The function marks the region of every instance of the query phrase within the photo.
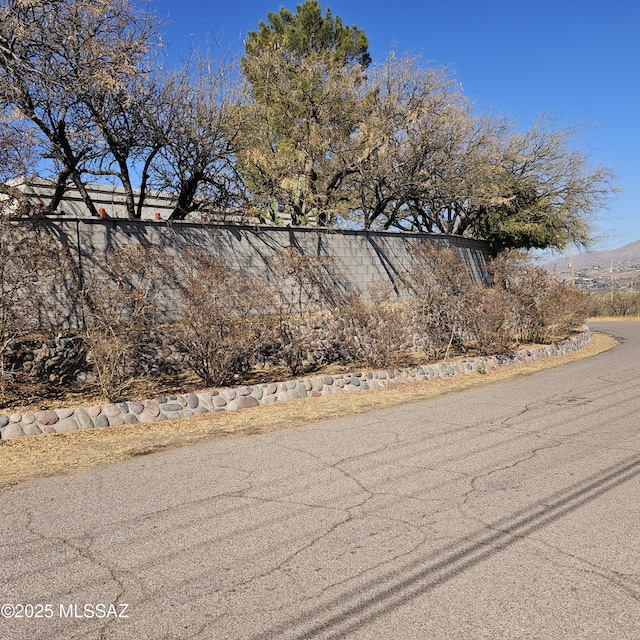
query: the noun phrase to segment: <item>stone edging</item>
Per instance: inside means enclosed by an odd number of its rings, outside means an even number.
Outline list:
[[[347,374],[314,376],[291,381],[221,389],[210,389],[201,392],[142,401],[131,401],[84,408],[52,409],[21,414],[0,415],[0,441],[25,435],[38,435],[44,433],[58,433],[90,428],[154,422],[169,419],[178,419],[220,411],[241,409],[308,397],[316,397],[343,392],[376,389],[406,382],[416,382],[494,369],[508,365],[534,361],[541,358],[573,353],[591,342],[591,332],[586,326],[583,332],[561,342],[518,351],[505,355],[458,359],[452,361],[408,368]]]

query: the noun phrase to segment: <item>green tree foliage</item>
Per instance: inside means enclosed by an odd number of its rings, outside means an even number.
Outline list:
[[[327,224],[346,199],[343,189],[345,178],[355,171],[356,147],[352,138],[358,127],[364,68],[370,63],[367,37],[357,26],[347,27],[327,9],[323,17],[318,1],[308,0],[298,6],[296,15],[283,8],[277,13],[268,13],[269,24],[261,22],[258,32],[250,32],[245,44],[246,55],[242,59],[242,68],[252,90],[253,104],[248,106],[249,117],[240,162],[250,190],[256,199],[258,206],[275,218],[280,207],[290,215],[294,224],[305,223],[310,216],[316,216],[320,224]]]
[[[340,17],[332,15],[328,7],[323,17],[321,7],[317,0],[307,0],[302,4],[298,4],[296,14],[282,7],[278,13],[268,12],[268,23],[260,21],[258,31],[250,31],[244,45],[246,54],[242,61],[244,71],[259,99],[267,98],[269,87],[267,72],[252,64],[252,59],[258,58],[266,51],[284,52],[291,61],[298,62],[309,56],[319,56],[324,62],[345,66],[355,62],[364,68],[370,64],[371,58],[368,52],[368,39],[363,31],[356,26],[344,26]]]

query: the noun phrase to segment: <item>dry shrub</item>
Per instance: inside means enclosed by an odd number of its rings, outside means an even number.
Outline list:
[[[586,321],[588,305],[588,297],[582,292],[561,282],[554,282],[548,291],[544,302],[545,312],[544,325],[542,333],[542,342],[551,342],[564,337],[571,331],[582,325]]]
[[[135,378],[138,367],[138,348],[142,342],[142,337],[156,319],[157,299],[164,285],[162,275],[167,256],[162,250],[131,245],[120,249],[111,249],[101,256],[94,257],[91,273],[84,281],[82,289],[82,306],[85,329],[84,336],[89,351],[88,359],[93,365],[102,392],[111,402],[120,398]]]
[[[392,300],[393,290],[389,283],[375,283],[368,288],[368,302],[363,301],[362,296],[353,296],[349,304],[340,310],[344,328],[342,352],[346,359],[363,363],[371,367],[396,366],[402,353],[412,339],[407,305]]]
[[[494,288],[502,290],[507,297],[507,306],[513,341],[520,342],[550,342],[585,321],[587,308],[587,299],[584,294],[562,283],[555,278],[544,268],[532,265],[527,254],[521,251],[506,251],[493,260],[489,266],[493,276]]]
[[[491,288],[478,284],[474,284],[469,286],[468,295],[468,306],[466,312],[466,323],[469,340],[469,346],[473,346],[478,352],[487,355],[503,353],[509,350],[512,343],[511,327],[509,323],[510,310],[508,298],[503,290],[498,288]]]
[[[47,331],[56,324],[55,305],[50,304],[49,298],[55,296],[56,289],[69,273],[67,254],[42,226],[32,219],[18,222],[12,221],[6,216],[0,216],[0,395],[4,395],[6,388],[17,372],[6,366],[6,353],[13,343],[22,337]]]
[[[271,295],[265,284],[249,275],[230,270],[228,266],[202,249],[190,249],[183,252],[176,266],[180,303],[177,322],[172,325],[173,335],[186,354],[193,369],[206,385],[222,385],[233,379],[234,375],[250,368],[252,361],[274,339],[269,316],[271,309]]]
[[[350,303],[351,294],[344,278],[344,274],[333,257],[305,255],[292,247],[274,255],[270,260],[279,342],[278,354],[294,375],[334,360],[340,352],[340,339],[336,331],[336,325],[331,320],[335,317],[337,309]]]
[[[612,317],[620,317],[631,316],[640,314],[640,293],[632,291],[622,291],[618,287],[614,287],[608,294],[590,294],[588,301],[587,315],[591,317],[603,316]]]
[[[424,241],[411,248],[412,263],[404,277],[404,283],[411,295],[416,333],[420,335],[424,350],[428,357],[436,358],[447,354],[452,347],[463,348],[469,338],[468,313],[471,303],[472,282],[467,268],[455,248],[429,241]]]

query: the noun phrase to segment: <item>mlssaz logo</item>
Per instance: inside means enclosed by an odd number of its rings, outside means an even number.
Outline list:
[[[112,618],[117,619],[128,619],[127,613],[129,606],[128,604],[90,604],[88,603],[83,605],[73,604],[66,606],[61,603],[59,614],[60,618],[89,619],[95,618],[100,619]]]

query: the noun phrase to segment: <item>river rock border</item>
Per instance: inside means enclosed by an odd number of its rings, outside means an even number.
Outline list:
[[[402,383],[415,382],[486,371],[514,364],[530,362],[547,357],[570,354],[585,346],[591,339],[590,329],[586,328],[581,333],[557,343],[521,350],[505,355],[456,359],[452,361],[399,369],[387,369],[357,373],[334,375],[322,375],[287,381],[220,389],[211,389],[200,392],[141,401],[137,400],[84,408],[52,409],[21,414],[0,415],[0,441],[22,436],[60,433],[83,429],[118,426],[128,424],[156,422],[169,419],[178,419],[215,412],[234,410],[310,397],[319,397],[332,394],[382,388]]]

